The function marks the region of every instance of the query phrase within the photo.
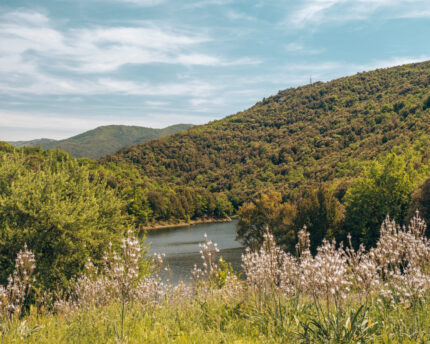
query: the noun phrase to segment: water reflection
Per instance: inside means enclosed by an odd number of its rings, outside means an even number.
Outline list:
[[[220,250],[220,255],[227,261],[231,263],[236,271],[240,271],[241,259],[243,248],[239,242],[235,240],[237,219],[227,223],[200,224],[186,227],[161,229],[147,233],[146,243],[151,243],[149,253],[165,253],[166,257],[165,261],[170,268],[169,273],[163,275],[164,279],[169,279],[172,283],[176,283],[180,280],[189,281],[194,264],[201,265],[200,250],[198,244],[204,240],[204,234],[207,233],[209,239],[217,243]]]

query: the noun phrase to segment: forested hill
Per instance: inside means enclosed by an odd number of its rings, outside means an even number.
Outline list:
[[[145,176],[182,185],[205,187],[214,192],[225,191],[231,200],[238,197],[242,198],[257,190],[275,185],[278,190],[288,195],[301,186],[332,180],[348,180],[360,173],[363,163],[394,148],[401,150],[413,145],[422,150],[424,155],[428,156],[429,145],[426,135],[430,133],[430,61],[367,72],[325,83],[319,82],[301,87],[281,91],[276,95],[261,101],[249,109],[226,118],[167,137],[125,148],[103,159],[102,162],[126,162],[138,167]]]
[[[44,149],[52,149],[57,148],[67,152],[73,156],[78,158],[83,157],[97,159],[101,157],[115,152],[124,147],[157,138],[169,135],[189,128],[193,125],[185,124],[177,124],[161,129],[157,129],[135,126],[114,125],[106,126],[102,126],[67,139],[55,141],[55,140],[44,139],[29,141],[8,142],[16,147],[31,146],[40,146]]]

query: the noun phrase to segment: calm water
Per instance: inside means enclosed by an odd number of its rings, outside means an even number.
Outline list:
[[[235,240],[237,219],[227,223],[200,224],[198,225],[176,228],[169,228],[148,232],[146,242],[151,244],[149,253],[166,253],[165,261],[170,268],[169,274],[162,276],[169,279],[173,284],[180,280],[189,281],[191,276],[191,271],[196,263],[201,268],[201,261],[199,243],[204,241],[204,234],[206,233],[209,239],[217,243],[220,250],[219,254],[227,261],[231,263],[236,271],[240,269],[243,248],[241,244]]]

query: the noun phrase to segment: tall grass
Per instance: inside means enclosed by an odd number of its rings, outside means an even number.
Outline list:
[[[43,308],[32,306],[25,312],[15,313],[6,307],[2,307],[1,340],[6,343],[255,343],[430,343],[430,244],[425,235],[425,223],[416,215],[408,228],[401,228],[388,218],[381,227],[381,237],[376,247],[366,251],[363,246],[357,249],[325,240],[314,257],[309,250],[309,234],[305,229],[300,232],[296,256],[286,253],[278,247],[269,231],[265,235],[264,245],[257,251],[247,250],[243,256],[244,279],[239,279],[226,264],[217,257],[218,249],[207,237],[201,245],[202,267],[193,269],[191,282],[174,286],[163,284],[156,274],[162,263],[162,256],[156,256],[151,261],[152,274],[143,274],[141,254],[139,243],[130,233],[124,240],[121,253],[110,252],[106,254],[104,268],[98,272],[89,261],[86,274],[80,277],[67,297],[46,303]],[[17,264],[17,268],[23,277],[23,265]],[[29,290],[28,282],[23,290]]]

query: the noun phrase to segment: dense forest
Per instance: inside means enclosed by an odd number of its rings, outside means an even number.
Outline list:
[[[430,62],[425,62],[369,72],[324,83],[319,82],[312,85],[281,91],[275,96],[265,99],[249,109],[223,119],[164,138],[125,148],[117,153],[104,158],[102,162],[127,162],[137,167],[143,175],[162,181],[205,188],[213,192],[226,191],[234,204],[259,190],[274,186],[285,195],[293,196],[301,187],[327,181],[347,182],[361,173],[363,163],[395,148],[400,150],[414,145],[422,152],[424,161],[429,158],[430,108]]]

